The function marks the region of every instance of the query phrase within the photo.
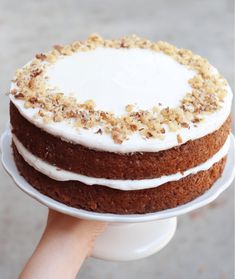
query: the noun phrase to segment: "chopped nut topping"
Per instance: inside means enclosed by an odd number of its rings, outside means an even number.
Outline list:
[[[35,58],[40,60],[43,61],[46,59],[46,55],[42,53],[38,54],[37,53],[35,57],[37,57]]]
[[[96,134],[102,134],[102,131],[100,127],[96,132]]]
[[[123,142],[122,134],[121,133],[120,129],[116,128],[113,128],[112,131],[112,137],[115,143],[120,144]]]
[[[16,97],[14,98],[24,100],[24,96],[25,97],[23,93],[20,92],[13,95]],[[12,91],[11,94],[13,94]]]
[[[125,108],[126,112],[131,112],[133,110],[134,106],[132,105],[127,105]]]
[[[213,113],[220,109],[227,93],[226,87],[228,83],[220,74],[213,72],[211,66],[207,60],[185,49],[179,49],[165,42],[160,41],[153,43],[148,40],[140,38],[135,35],[115,40],[105,40],[97,34],[93,34],[84,41],[78,41],[66,46],[55,45],[53,50],[45,54],[36,54],[35,59],[21,69],[17,70],[16,77],[13,81],[17,87],[9,92],[17,99],[24,100],[24,108],[39,108],[36,117],[41,117],[45,123],[56,122],[73,119],[72,124],[78,129],[82,128],[87,129],[98,127],[97,134],[105,133],[110,134],[115,143],[119,144],[128,139],[131,134],[138,133],[145,139],[163,139],[167,130],[177,132],[182,128],[189,129],[191,122],[194,126],[198,123],[204,120],[204,114]],[[78,51],[89,51],[100,46],[107,48],[144,48],[163,53],[170,56],[179,63],[191,69],[196,71],[196,75],[188,81],[193,91],[186,93],[179,106],[174,108],[165,107],[160,103],[155,104],[151,110],[134,110],[134,105],[128,104],[125,108],[125,113],[119,117],[109,112],[99,110],[95,110],[95,104],[92,99],[80,104],[75,98],[65,95],[54,88],[47,88],[46,85],[47,78],[45,74],[45,70],[59,59],[60,56],[66,56]],[[177,140],[180,145],[183,142],[181,136],[177,133]]]
[[[178,135],[177,133],[177,138],[178,144],[182,144],[183,142],[182,138],[179,133]]]
[[[55,45],[52,47],[60,53],[62,53],[63,49],[64,49],[64,47],[60,45]]]

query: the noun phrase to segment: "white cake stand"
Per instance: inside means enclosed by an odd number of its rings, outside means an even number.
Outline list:
[[[109,222],[107,230],[97,238],[93,254],[94,257],[107,260],[114,260],[125,261],[138,259],[146,257],[155,253],[164,247],[171,239],[175,233],[177,221],[177,216],[184,214],[208,204],[217,198],[223,191],[227,189],[233,180],[235,164],[234,155],[234,138],[231,134],[231,143],[227,162],[222,177],[207,191],[203,195],[188,203],[175,208],[152,213],[139,215],[137,214],[125,215],[98,213],[73,208],[58,202],[40,193],[27,182],[18,172],[13,159],[11,147],[11,134],[8,128],[3,134],[1,138],[2,162],[3,166],[16,183],[16,185],[26,193],[48,207],[66,214],[85,219]]]

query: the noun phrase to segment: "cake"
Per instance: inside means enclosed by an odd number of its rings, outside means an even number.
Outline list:
[[[50,52],[37,54],[34,59],[17,71],[11,86],[10,95],[10,119],[12,135],[12,147],[15,163],[19,172],[29,184],[43,194],[69,206],[90,211],[120,214],[143,214],[173,208],[193,200],[207,191],[222,174],[225,164],[230,143],[229,137],[231,124],[230,114],[232,98],[232,92],[226,80],[206,59],[185,49],[180,49],[163,41],[153,42],[133,35],[113,40],[107,40],[94,33],[83,41],[78,41],[65,46],[55,45]]]

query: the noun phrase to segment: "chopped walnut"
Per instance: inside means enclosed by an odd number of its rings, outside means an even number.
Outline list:
[[[172,45],[165,42],[160,41],[153,43],[148,40],[133,35],[114,40],[105,40],[100,36],[96,34],[92,34],[84,41],[78,41],[66,46],[55,45],[52,51],[45,54],[41,53],[36,55],[34,59],[28,64],[22,68],[17,70],[14,81],[16,88],[12,89],[10,93],[17,99],[24,101],[24,108],[37,108],[39,110],[35,117],[41,117],[45,123],[56,122],[73,119],[72,124],[78,129],[82,128],[87,129],[99,127],[96,133],[100,134],[103,132],[111,135],[115,143],[121,144],[125,140],[133,133],[138,133],[145,139],[151,138],[158,139],[163,139],[167,129],[168,130],[175,132],[183,128],[189,130],[191,122],[194,126],[198,123],[204,120],[204,114],[210,114],[215,112],[220,109],[227,93],[227,81],[219,74],[211,71],[211,66],[207,60],[185,49],[179,49]],[[67,56],[79,51],[89,51],[101,46],[107,48],[141,48],[150,49],[157,52],[162,52],[171,57],[179,63],[196,72],[196,75],[188,81],[192,89],[191,92],[186,92],[178,107],[173,108],[165,107],[160,103],[149,110],[134,110],[134,105],[127,104],[124,109],[125,113],[121,116],[117,116],[112,113],[95,109],[95,104],[93,100],[88,100],[84,103],[80,103],[74,98],[70,96],[66,96],[55,88],[47,88],[47,83],[46,70],[62,56]],[[177,138],[178,143],[182,144],[182,139],[178,133]]]
[[[46,59],[46,55],[42,53],[38,54],[37,53],[35,57],[40,60],[43,61]]]
[[[132,105],[127,105],[125,108],[126,112],[131,112],[133,110],[134,106]]]
[[[178,144],[182,144],[183,142],[182,138],[180,134],[177,134],[177,140]]]

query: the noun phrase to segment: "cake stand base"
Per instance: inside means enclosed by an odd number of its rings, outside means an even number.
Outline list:
[[[94,248],[92,255],[93,257],[105,260],[122,261],[137,260],[151,255],[157,252],[167,245],[174,235],[176,230],[177,220],[178,218],[175,217],[166,219],[149,222],[139,223],[110,223],[107,228],[105,232],[99,236],[96,240]]]

